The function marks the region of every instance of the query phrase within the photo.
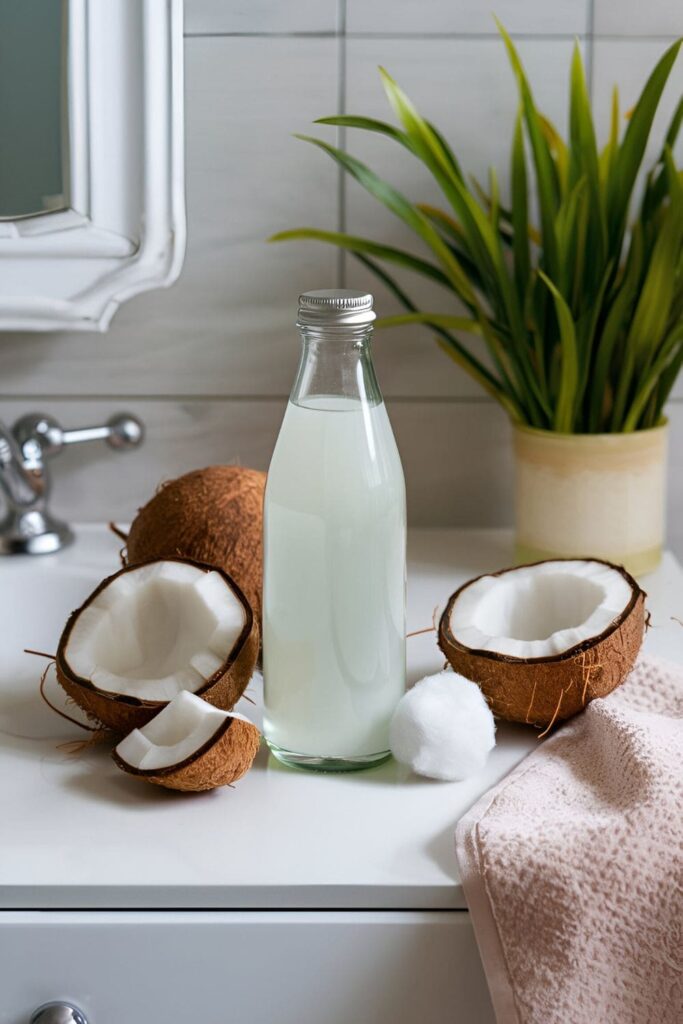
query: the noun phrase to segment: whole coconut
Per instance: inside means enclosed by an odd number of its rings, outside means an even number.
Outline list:
[[[266,478],[265,472],[238,466],[210,466],[161,484],[153,498],[139,511],[131,526],[127,541],[127,560],[130,565],[153,559],[179,557],[188,558],[221,568],[233,578],[246,595],[256,616],[260,622],[263,567],[262,527],[263,521],[263,500]]]

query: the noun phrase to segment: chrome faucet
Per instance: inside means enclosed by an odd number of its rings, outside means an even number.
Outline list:
[[[0,521],[0,555],[53,553],[72,541],[73,534],[69,526],[52,515],[47,507],[50,485],[47,460],[61,451],[63,446],[102,439],[118,451],[140,446],[144,437],[144,427],[140,420],[130,414],[116,414],[103,426],[65,430],[50,416],[31,413],[20,418],[9,431],[0,421],[0,488],[4,493],[7,509]]]

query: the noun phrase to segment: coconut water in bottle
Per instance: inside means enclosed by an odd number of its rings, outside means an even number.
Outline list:
[[[263,633],[265,699],[264,732],[272,753],[284,762],[314,769],[346,770],[370,766],[388,757],[388,723],[405,687],[405,561],[406,527],[405,488],[401,462],[372,363],[370,341],[374,316],[371,295],[344,289],[309,292],[300,297],[298,325],[302,339],[302,356],[269,470],[264,504],[264,578]]]

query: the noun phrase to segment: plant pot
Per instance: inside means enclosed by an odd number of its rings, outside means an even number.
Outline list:
[[[667,432],[667,423],[659,427],[623,434],[564,434],[518,426],[513,427],[516,470],[516,558],[521,563],[556,557],[597,557],[621,564],[633,575],[641,575],[655,569],[660,562],[664,537]]]

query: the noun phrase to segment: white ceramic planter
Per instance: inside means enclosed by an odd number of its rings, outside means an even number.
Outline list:
[[[516,465],[516,557],[521,563],[552,557],[600,557],[623,565],[635,576],[654,570],[660,561],[664,537],[667,424],[660,427],[624,434],[564,434],[522,427],[514,427],[514,445]]]

